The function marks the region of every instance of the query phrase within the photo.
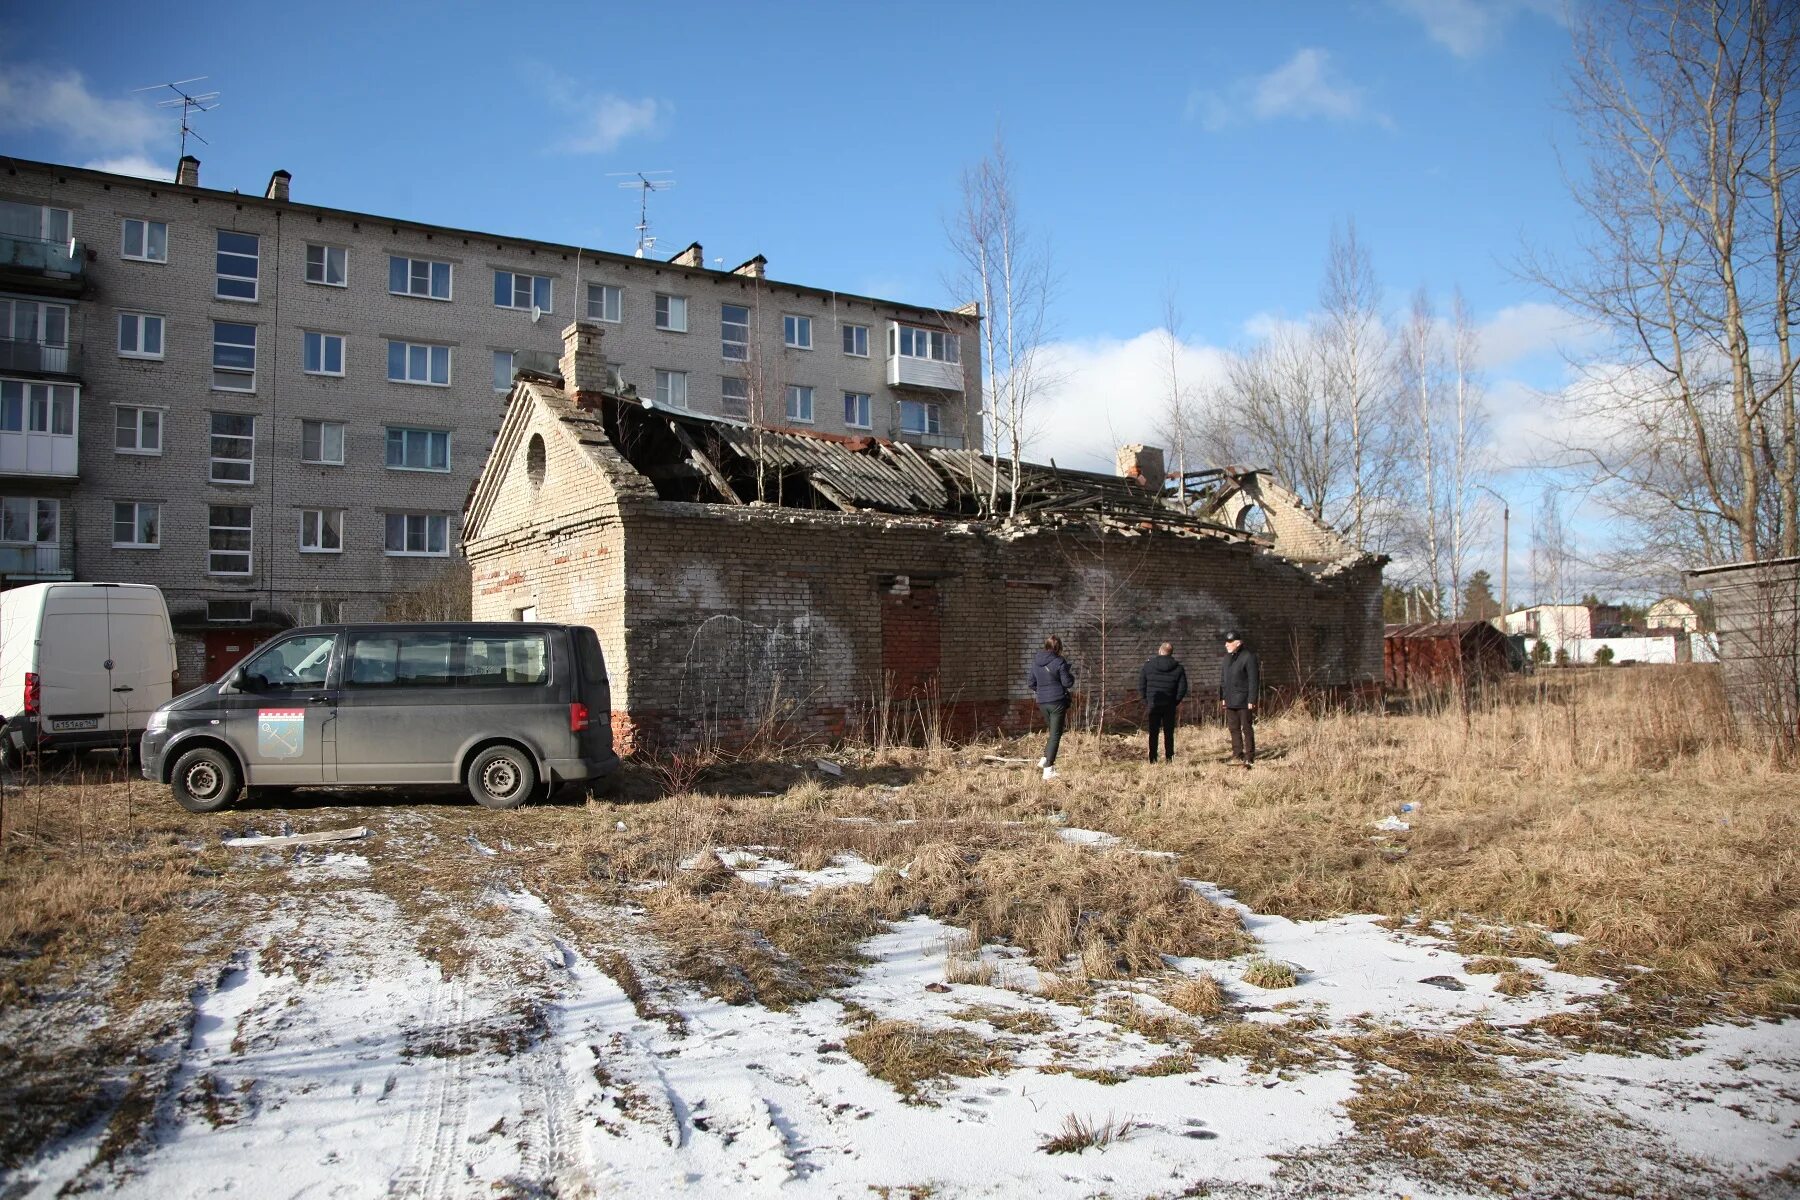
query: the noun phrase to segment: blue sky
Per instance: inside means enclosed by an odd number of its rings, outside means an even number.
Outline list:
[[[147,19],[141,5],[73,4],[12,8],[0,20],[0,147],[26,157],[167,172],[177,155],[174,117],[131,88],[201,74],[224,103],[199,119],[205,184],[260,192],[273,168],[293,171],[295,200],[629,251],[636,201],[607,172],[666,168],[678,186],[652,200],[652,223],[666,254],[696,239],[726,267],[763,252],[775,277],[921,303],[951,303],[944,221],[956,204],[958,175],[1004,130],[1027,223],[1050,238],[1059,279],[1054,334],[1068,346],[1077,396],[1053,410],[1039,450],[1097,462],[1088,410],[1099,406],[1114,436],[1147,434],[1148,409],[1133,382],[1172,287],[1197,361],[1272,317],[1302,318],[1315,302],[1332,223],[1355,218],[1396,313],[1415,287],[1462,288],[1487,337],[1487,377],[1505,464],[1523,463],[1547,418],[1528,390],[1557,386],[1566,320],[1514,272],[1526,243],[1567,250],[1578,227],[1556,152],[1574,146],[1558,106],[1570,39],[1554,0],[1354,0],[1280,5],[914,4],[907,6],[796,4],[192,4]],[[1523,505],[1534,486],[1516,471],[1502,478]]]

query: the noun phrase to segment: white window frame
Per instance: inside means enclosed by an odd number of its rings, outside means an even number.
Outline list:
[[[254,508],[250,505],[208,505],[208,527],[207,574],[212,576],[245,577],[253,575],[255,542],[254,523]],[[214,532],[240,532],[247,533],[248,548],[243,550],[217,548],[211,543]],[[219,509],[242,509],[247,515],[250,523],[246,525],[224,525],[215,523],[215,515]],[[242,570],[217,570],[217,555],[241,556],[244,564]]]
[[[425,299],[446,303],[454,301],[454,272],[455,264],[447,261],[417,258],[401,254],[389,254],[389,294]],[[406,285],[404,289],[395,289],[394,284],[394,265],[397,261],[407,263],[405,274]],[[435,273],[432,268],[440,265],[445,268],[444,280],[445,292],[440,296],[435,293]],[[421,265],[425,267],[425,291],[416,290],[414,280],[415,269]]]
[[[60,545],[60,500],[52,498],[27,496],[7,496],[0,499],[0,545]],[[10,538],[5,536],[4,506],[8,503],[27,503],[31,506],[27,521],[27,536],[23,538]],[[43,526],[46,513],[50,516],[48,536],[44,536]]]
[[[307,242],[305,248],[303,278],[306,283],[327,287],[348,288],[348,248],[328,243]],[[321,278],[314,278],[313,250],[323,251],[320,263]],[[332,256],[336,254],[339,278],[334,282],[331,278]]]
[[[901,400],[900,405],[900,425],[902,433],[917,436],[942,436],[942,405],[928,401]],[[909,428],[906,424],[906,414],[908,405],[916,407],[925,419],[927,428]]]
[[[898,339],[896,349],[898,356],[953,365],[960,365],[960,336],[945,330],[937,330],[898,322]]]
[[[255,479],[256,414],[214,411],[208,413],[209,441],[209,461],[208,482],[216,485],[233,486],[253,486]],[[217,433],[216,419],[220,417],[245,417],[250,421],[249,434]],[[248,457],[240,457],[221,455],[216,444],[221,438],[233,441],[249,441]],[[247,476],[242,479],[219,477],[219,466],[228,464],[243,464],[248,468]]]
[[[784,390],[784,411],[788,421],[803,424],[814,424],[816,410],[814,403],[815,389],[809,385],[788,384]],[[799,415],[799,402],[803,398],[805,402],[805,416]]]
[[[240,230],[217,229],[215,240],[215,299],[239,303],[257,303],[260,295],[260,235]],[[228,273],[223,270],[218,256],[228,254],[238,259],[247,258],[253,260],[254,274],[248,276]],[[235,250],[228,251],[222,248],[221,241],[227,235],[251,239],[257,248],[251,253]],[[222,289],[228,282],[239,284],[247,282],[250,286],[250,294],[246,296],[229,294]]]
[[[142,218],[125,217],[121,222],[121,258],[128,260],[163,264],[168,262],[168,223]],[[160,227],[162,231],[162,255],[158,257],[151,253],[150,231],[152,227]],[[132,225],[140,226],[139,239],[141,253],[134,253],[130,250]]]
[[[516,351],[493,350],[493,364],[495,369],[494,384],[494,390],[498,395],[510,392],[515,369]],[[498,370],[503,357],[506,364],[505,378],[507,382],[503,384]]]
[[[78,385],[0,377],[0,433],[25,433],[72,438],[77,437],[79,431],[80,389]]]
[[[451,387],[453,382],[453,347],[447,344],[411,342],[395,339],[388,339],[387,344],[388,365],[387,378],[391,382],[416,386]],[[435,351],[443,351],[444,378],[441,382],[431,379]],[[414,357],[416,351],[425,351],[425,377],[413,378],[412,373],[415,366]],[[396,346],[401,347],[401,376],[394,375],[394,350]]]
[[[208,599],[207,604],[207,620],[209,624],[248,624],[253,618],[253,601],[248,599],[238,600],[226,600]],[[221,610],[218,606],[225,605],[237,606],[242,605],[243,616],[231,616],[219,615]]]
[[[535,307],[545,314],[553,313],[554,282],[553,277],[495,268],[495,307],[528,312]],[[503,278],[510,298],[510,303],[502,303],[499,297]],[[519,303],[521,281],[524,281],[525,303]],[[538,289],[540,283],[543,289],[541,304]]]
[[[720,320],[721,358],[727,361],[746,362],[749,358],[752,313],[749,306],[725,303],[721,305]],[[745,315],[742,322],[728,320],[726,312],[734,308]],[[739,328],[743,331],[741,340],[731,337],[730,332]]]
[[[748,417],[750,402],[750,388],[748,379],[741,376],[721,376],[721,411],[727,415],[739,417]],[[726,393],[726,386],[733,384],[741,384],[743,392],[742,398],[729,397]],[[734,403],[741,398],[742,404],[741,408],[733,408]]]
[[[343,552],[344,529],[347,510],[331,508],[304,508],[299,511],[299,552],[305,554],[339,554]],[[327,531],[325,518],[329,514],[336,518],[336,545],[324,545],[324,535]]]
[[[657,330],[671,332],[688,332],[688,305],[686,296],[677,294],[655,292],[653,325]],[[679,324],[674,320],[679,310]]]
[[[254,393],[256,389],[256,361],[260,334],[258,325],[238,322],[229,322],[214,320],[213,328],[212,390]],[[219,335],[221,325],[251,329],[251,340],[248,344],[250,363],[248,368],[220,364],[220,348],[224,346],[242,350],[246,344],[238,342],[221,342]],[[226,379],[243,379],[248,386],[228,386],[221,383],[221,376]]]
[[[159,456],[163,454],[163,440],[162,435],[167,423],[167,410],[159,406],[127,405],[114,405],[114,450],[116,454]],[[119,446],[120,417],[128,413],[133,415],[131,423],[133,446]],[[145,446],[145,418],[147,414],[155,414],[155,446]]]
[[[166,357],[166,340],[167,324],[164,315],[140,312],[120,311],[118,315],[117,332],[117,352],[120,357],[140,360],[161,361]],[[140,348],[145,344],[145,332],[149,322],[155,322],[159,349],[153,353]],[[135,348],[127,348],[126,330],[129,324],[134,333]]]
[[[449,517],[445,514],[418,512],[386,512],[384,516],[384,552],[389,557],[448,557],[450,553],[449,544]],[[411,531],[410,523],[416,519],[423,522],[424,538],[427,549],[413,550],[405,548]],[[434,522],[442,524],[442,550],[429,550],[430,534]],[[401,522],[401,549],[394,549],[392,543],[393,522],[398,518]]]
[[[346,458],[347,426],[344,422],[330,420],[302,418],[301,463],[308,465],[345,466]],[[306,457],[307,426],[317,426],[319,433],[318,441],[320,457],[310,459]],[[326,433],[327,429],[336,429],[339,455],[336,459],[322,457],[326,452]]]
[[[689,399],[689,372],[657,369],[654,373],[655,398],[658,406],[687,410],[690,406]]]
[[[812,317],[799,314],[783,314],[783,340],[785,348],[809,351],[813,350],[812,329]]]
[[[847,391],[843,393],[845,404],[845,424],[847,428],[862,429],[873,429],[873,398],[871,394]],[[850,409],[853,398],[861,401],[860,410],[864,418],[859,421],[851,419]]]
[[[870,327],[865,325],[847,323],[841,326],[844,355],[863,358],[870,357],[869,349]],[[860,343],[860,351],[854,347]]]
[[[601,283],[590,283],[587,289],[586,306],[585,311],[588,319],[609,323],[621,323],[623,310],[623,287]],[[600,304],[598,315],[595,310],[596,289],[599,293]],[[609,299],[611,303],[611,316],[606,315]]]
[[[412,426],[387,426],[384,430],[384,465],[390,470],[443,474],[450,472],[453,452],[453,439],[451,430]],[[444,462],[443,467],[406,465],[408,439],[405,434],[424,434],[443,438]],[[402,463],[391,462],[389,452],[394,443],[393,436],[396,432],[403,435],[400,442]],[[431,459],[427,442],[427,462]]]
[[[114,500],[113,505],[113,532],[112,547],[124,549],[160,549],[161,512],[161,502],[129,500]],[[132,537],[131,541],[120,541],[118,537],[121,509],[128,506],[131,510],[130,522]],[[143,526],[143,516],[146,508],[152,515],[156,537],[148,541],[140,540],[138,536]]]
[[[336,377],[344,377],[346,373],[347,341],[344,335],[312,330],[303,330],[302,369],[305,374]],[[334,371],[326,367],[329,360],[327,349],[331,342],[336,342],[339,367]],[[307,365],[314,338],[319,342],[319,367],[315,369]]]

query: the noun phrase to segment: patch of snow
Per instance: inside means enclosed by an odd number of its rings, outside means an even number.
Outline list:
[[[814,871],[804,871],[787,861],[772,855],[768,846],[748,847],[718,847],[712,851],[744,881],[759,886],[776,888],[788,894],[803,895],[819,889],[869,884],[877,877],[880,868],[851,852],[836,854],[825,867]],[[702,852],[696,859],[703,859],[706,852]],[[683,862],[684,869],[693,869]]]
[[[1116,846],[1121,844],[1121,838],[1105,832],[1076,828],[1062,828],[1057,831],[1061,838],[1070,843],[1100,848]]]

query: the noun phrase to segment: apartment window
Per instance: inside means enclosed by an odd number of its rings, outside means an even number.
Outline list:
[[[162,359],[164,355],[164,318],[159,315],[121,312],[118,316],[118,353],[123,357],[146,359]]]
[[[69,210],[9,201],[0,201],[0,235],[58,243],[66,243],[72,238],[72,216]]]
[[[391,294],[406,295],[445,301],[452,300],[452,263],[399,256],[390,256],[390,271],[389,290]]]
[[[302,459],[304,463],[323,465],[343,465],[345,461],[345,424],[336,421],[302,420]]]
[[[846,425],[853,428],[872,428],[872,399],[869,394],[850,392],[845,392],[844,397],[844,420]]]
[[[813,406],[814,390],[811,386],[789,385],[786,389],[786,416],[791,421],[809,423],[813,421]]]
[[[721,306],[721,331],[722,357],[727,360],[738,361],[747,361],[749,356],[750,310],[745,306],[725,304]]]
[[[14,380],[0,381],[0,432],[19,432],[42,433],[63,436],[73,436],[76,429],[78,390],[75,386]]]
[[[450,435],[448,431],[427,429],[390,427],[386,431],[386,466],[392,469],[446,472],[450,469]]]
[[[345,603],[340,599],[328,599],[320,598],[296,602],[293,607],[296,623],[301,626],[342,623]]]
[[[303,334],[303,369],[304,373],[340,376],[345,375],[344,360],[344,350],[345,340],[343,336],[305,330]]]
[[[860,357],[869,357],[869,326],[846,324],[841,329],[844,354]]]
[[[812,323],[810,317],[788,314],[783,316],[783,327],[784,345],[789,348],[812,350]]]
[[[587,291],[587,315],[589,319],[618,324],[622,318],[622,289],[616,286],[601,284],[589,284]]]
[[[448,386],[450,382],[451,350],[449,346],[412,343],[389,340],[388,345],[388,377],[390,381],[436,386]]]
[[[207,618],[210,623],[249,623],[252,618],[252,601],[247,600],[208,600],[207,605]]]
[[[941,433],[941,410],[938,404],[904,400],[900,402],[901,427],[902,433],[918,435],[935,435]]]
[[[721,407],[724,414],[736,416],[747,416],[749,404],[749,381],[742,377],[726,376],[721,378]]]
[[[331,509],[302,509],[300,515],[299,550],[305,553],[342,553],[342,533],[345,510]]]
[[[400,556],[444,556],[448,554],[447,530],[449,520],[445,515],[414,513],[388,513],[385,518],[385,547],[387,555]]]
[[[496,392],[509,392],[513,383],[514,367],[514,353],[509,351],[493,351],[493,387]]]
[[[307,243],[306,250],[305,281],[309,283],[338,287],[347,287],[347,248],[337,246]]]
[[[162,410],[150,407],[120,406],[115,409],[115,449],[120,452],[142,454],[158,454],[162,453],[161,440]]]
[[[655,327],[660,330],[686,332],[688,328],[687,319],[687,301],[685,297],[656,293],[655,298]]]
[[[0,542],[19,544],[57,543],[60,520],[60,501],[55,499],[24,497],[6,497],[0,500]]]
[[[249,301],[258,300],[259,235],[218,229],[216,247],[216,297],[223,299]]]
[[[494,302],[496,306],[524,310],[536,308],[546,313],[552,312],[552,282],[549,277],[495,270],[494,275]]]
[[[164,222],[128,218],[122,221],[122,258],[162,263],[167,262],[168,228]]]
[[[0,337],[10,341],[10,365],[16,369],[64,372],[68,370],[68,342],[70,311],[67,306],[20,299],[0,299]]]
[[[897,327],[899,356],[926,359],[952,364],[960,363],[960,339],[957,335],[938,330],[932,330],[903,325]]]
[[[217,390],[252,392],[255,388],[257,326],[215,321],[213,325],[213,360],[212,387]]]
[[[113,547],[118,548],[157,548],[160,544],[160,505],[154,502],[136,501],[115,501],[113,505]]]
[[[686,372],[659,370],[655,370],[655,398],[658,405],[686,409],[688,405],[688,377]]]
[[[255,416],[250,414],[224,413],[210,413],[210,460],[209,481],[214,483],[247,484],[253,482],[254,464]]]
[[[250,575],[252,568],[252,509],[248,506],[211,505],[209,509],[209,546],[207,572],[214,575]]]

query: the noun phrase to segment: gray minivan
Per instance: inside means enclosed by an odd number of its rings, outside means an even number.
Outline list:
[[[619,765],[612,748],[610,691],[598,636],[587,626],[462,622],[315,626],[289,630],[263,645],[215,682],[175,698],[151,714],[141,747],[144,777],[170,785],[178,802],[190,812],[214,812],[233,804],[240,789],[324,785],[465,784],[479,804],[510,809],[563,783],[605,776]]]

